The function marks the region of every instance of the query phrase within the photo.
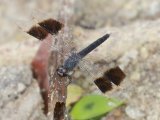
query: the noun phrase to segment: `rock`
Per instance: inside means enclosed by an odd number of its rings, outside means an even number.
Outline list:
[[[6,66],[8,65],[13,66],[11,65],[15,66],[21,64],[28,64],[28,66],[31,62],[35,54],[37,49],[38,49],[39,44],[40,43],[36,40],[30,39],[32,40],[17,42],[12,42],[5,44],[0,45],[0,55],[1,53],[0,60],[0,66]]]
[[[35,120],[45,120],[46,118],[42,111],[42,106],[43,108],[42,102],[43,104],[41,97],[39,87],[36,81],[32,79],[32,74],[30,68],[27,66],[20,65],[22,66],[18,66],[2,67],[0,69],[0,79],[1,77],[0,84],[0,119],[3,120],[26,120],[30,119]]]
[[[142,20],[147,19],[149,20],[156,19],[159,17],[160,11],[160,1],[154,0],[151,1],[149,0],[148,1],[144,0],[138,1],[140,0],[118,0],[120,1],[112,0],[101,0],[101,2],[100,2],[96,0],[83,0],[79,1],[76,1],[75,4],[75,20],[77,24],[85,28],[89,28],[90,29],[103,27],[105,24],[115,26],[121,26],[126,25],[133,22],[141,19]]]
[[[127,106],[126,108],[126,112],[128,116],[132,119],[136,120],[140,119],[139,120],[143,118],[145,115],[144,113],[137,108],[131,107],[132,106]]]

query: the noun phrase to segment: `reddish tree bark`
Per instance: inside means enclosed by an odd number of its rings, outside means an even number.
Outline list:
[[[49,89],[50,91],[49,87],[48,70],[48,62],[50,55],[51,52],[50,51],[52,41],[52,37],[49,33],[48,36],[42,41],[38,50],[31,64],[31,68],[32,68],[33,75],[37,80],[40,87],[42,97],[44,101],[44,113],[47,114],[48,112],[48,107],[49,97],[48,99]]]

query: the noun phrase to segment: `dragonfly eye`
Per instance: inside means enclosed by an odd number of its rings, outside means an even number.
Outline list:
[[[57,69],[57,74],[61,76],[62,77],[66,77],[67,76],[67,72],[65,68],[62,66]]]

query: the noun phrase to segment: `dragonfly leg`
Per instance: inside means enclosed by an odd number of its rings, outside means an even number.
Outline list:
[[[67,85],[71,84],[72,82],[72,77],[68,75],[67,78],[68,78],[67,81]]]

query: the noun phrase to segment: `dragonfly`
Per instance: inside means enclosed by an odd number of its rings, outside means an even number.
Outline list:
[[[72,72],[79,63],[79,62],[83,60],[83,58],[100,45],[108,39],[110,35],[109,34],[105,34],[105,35],[96,40],[92,43],[80,51],[78,52],[72,52],[70,56],[68,56],[68,58],[64,60],[63,64],[59,66],[56,70],[57,74],[61,77],[70,77]],[[125,77],[125,74],[118,65],[115,67],[110,69],[104,72],[101,77],[95,79],[94,82],[103,94],[104,93],[105,93],[113,88],[113,84],[117,86],[118,87]],[[54,35],[58,34],[58,33],[64,26],[62,23],[54,19],[50,18],[49,18],[38,23],[39,26],[35,26],[31,27],[28,31],[25,31],[30,35],[40,40],[42,40],[46,38],[48,34]]]
[[[91,62],[85,62],[84,58],[92,51],[103,43],[110,38],[110,34],[106,34],[96,40],[95,41],[78,52],[74,50],[69,51],[67,55],[62,53],[60,48],[71,47],[69,43],[71,41],[64,41],[67,39],[63,39],[64,44],[60,46],[54,45],[50,45],[54,42],[56,42],[56,36],[60,35],[62,30],[66,28],[65,27],[64,24],[52,18],[51,18],[38,22],[36,26],[33,26],[29,29],[25,30],[26,33],[36,38],[41,41],[46,43],[46,46],[39,46],[42,48],[36,53],[45,54],[36,58],[36,59],[41,62],[39,63],[38,64],[36,60],[32,62],[32,67],[33,67],[32,71],[34,76],[38,81],[41,91],[42,97],[44,101],[44,114],[48,114],[49,107],[48,103],[50,103],[49,98],[54,98],[50,101],[54,101],[56,98],[56,104],[55,102],[52,104],[56,105],[52,108],[55,111],[63,111],[65,105],[66,97],[66,83],[62,80],[66,80],[66,78],[70,78],[68,83],[72,82],[71,80],[73,72],[78,65],[80,67],[79,68],[83,69],[89,73],[93,79],[95,84],[99,89],[102,93],[106,93],[108,91],[112,90],[114,85],[119,86],[125,77],[125,73],[123,72],[119,66],[114,67],[105,71],[105,72],[100,73],[100,75],[97,79],[94,72],[93,74],[92,67],[92,66]],[[54,66],[54,70],[53,77],[51,73],[50,75],[50,79],[48,77],[47,73],[45,72],[48,71],[47,65],[48,66],[49,65],[48,61],[49,57],[49,53],[45,52],[47,48],[51,48],[49,46],[59,54],[63,56],[64,60],[62,62],[58,62],[58,63],[59,64]],[[54,40],[52,41],[48,39],[48,36],[53,36]],[[55,112],[53,116],[59,116]],[[59,59],[53,58],[55,61]],[[87,69],[90,65],[91,69]],[[53,95],[48,96],[48,95],[53,93]],[[56,90],[57,94],[53,92]],[[52,81],[51,82],[49,81],[48,83],[48,79]],[[52,92],[49,90],[53,89],[53,91]],[[94,67],[94,69],[99,69],[95,67]],[[45,70],[39,70],[43,68]],[[56,57],[58,57],[57,54]],[[38,75],[40,76],[35,76]],[[57,81],[59,80],[60,82]]]

